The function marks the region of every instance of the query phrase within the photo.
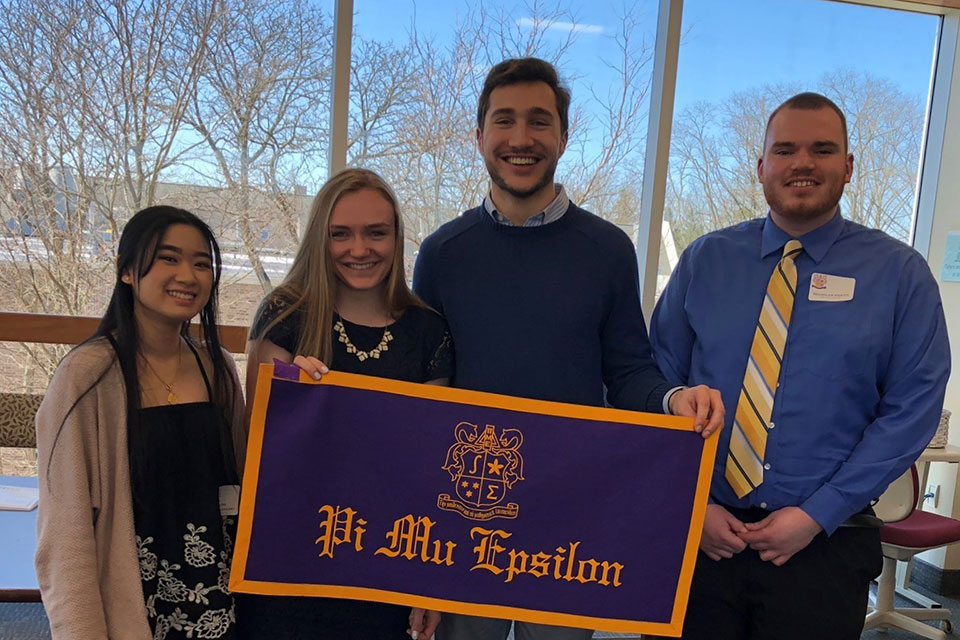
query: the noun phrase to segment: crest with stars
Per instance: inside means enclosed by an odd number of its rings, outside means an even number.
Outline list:
[[[486,425],[480,434],[477,425],[462,421],[455,428],[456,443],[449,448],[442,468],[448,472],[455,486],[455,498],[445,493],[438,496],[438,507],[444,510],[457,512],[468,519],[481,521],[499,517],[510,519],[516,518],[519,508],[516,503],[502,504],[508,492],[516,482],[523,480],[523,460],[519,450],[524,438],[518,429],[507,428],[501,430],[498,437],[495,425]]]

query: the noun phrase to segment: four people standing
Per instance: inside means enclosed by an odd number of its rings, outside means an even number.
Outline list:
[[[917,458],[936,424],[950,367],[946,333],[936,285],[923,259],[908,246],[842,218],[838,202],[854,168],[842,112],[818,94],[800,94],[781,105],[770,118],[757,171],[770,207],[768,217],[709,234],[687,248],[654,314],[649,341],[639,300],[637,265],[632,243],[620,229],[575,205],[553,175],[567,142],[570,96],[551,65],[536,58],[506,60],[490,69],[479,98],[476,138],[492,183],[482,204],[441,227],[420,246],[411,293],[404,276],[402,220],[393,191],[375,173],[356,168],[337,173],[320,189],[289,276],[260,305],[250,333],[247,391],[251,400],[259,362],[294,362],[318,379],[330,369],[553,401],[691,416],[704,438],[723,428],[685,630],[688,638],[856,637],[863,622],[867,583],[879,570],[879,537],[856,516]],[[394,637],[405,628],[429,638],[437,624],[437,613],[345,600],[247,597],[236,618],[225,584],[232,520],[210,506],[209,489],[237,485],[245,434],[237,383],[212,331],[219,267],[217,246],[203,223],[156,207],[145,231],[145,210],[130,220],[121,240],[115,297],[97,335],[65,358],[37,418],[42,500],[38,570],[55,637],[150,636],[180,614],[180,633],[222,614],[222,637]],[[439,640],[506,639],[511,621],[445,614],[436,633]],[[175,613],[165,590],[177,561],[201,594]],[[590,638],[592,631],[517,623],[517,640]],[[194,573],[195,548],[175,557],[185,526],[187,547],[210,548],[221,574]],[[206,331],[203,344],[190,340],[185,325],[199,311]],[[201,480],[206,492],[188,496],[171,476]],[[95,435],[108,413],[109,454]],[[176,474],[155,460],[175,455],[183,458]],[[125,541],[124,552],[106,553],[108,536]],[[70,535],[58,535],[50,523],[63,517]],[[160,436],[160,424],[177,425],[174,437]],[[108,403],[104,385],[124,392]]]

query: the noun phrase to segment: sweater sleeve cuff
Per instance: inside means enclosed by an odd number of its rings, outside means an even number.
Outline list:
[[[665,398],[671,388],[668,382],[664,382],[657,385],[649,394],[647,398],[645,411],[652,413],[663,413]]]
[[[671,399],[676,392],[690,388],[682,385],[671,388],[667,391],[663,398],[662,405],[662,413],[670,416],[672,412],[670,411],[669,404]]]
[[[823,529],[830,536],[840,525],[856,511],[850,509],[839,493],[832,487],[828,485],[823,485],[801,504],[800,508],[816,521]]]

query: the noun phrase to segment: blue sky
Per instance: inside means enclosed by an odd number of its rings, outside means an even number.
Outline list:
[[[907,94],[924,96],[928,93],[938,17],[820,0],[685,0],[684,7],[684,37],[680,52],[676,107],[678,111],[697,100],[719,101],[734,91],[777,82],[813,83],[826,71],[842,68],[864,71],[893,81]],[[404,40],[416,7],[418,30],[436,35],[441,42],[451,23],[471,5],[464,0],[355,0],[355,31],[381,39]],[[600,87],[608,77],[598,60],[616,55],[610,36],[616,28],[619,2],[573,2],[578,24],[590,26],[579,34],[571,59],[574,72]],[[645,0],[636,3],[641,15],[641,31],[652,37],[655,28],[657,1]],[[499,0],[487,0],[486,6],[506,11],[518,21],[530,14],[521,4]],[[574,101],[585,92],[586,79],[574,84]],[[556,37],[563,37],[562,28],[557,29]]]
[[[782,81],[814,82],[826,71],[839,68],[850,68],[890,79],[908,94],[924,96],[928,93],[932,60],[939,19],[934,16],[818,0],[686,0],[684,11],[684,39],[680,51],[677,94],[678,105],[698,100],[715,101],[738,89]]]

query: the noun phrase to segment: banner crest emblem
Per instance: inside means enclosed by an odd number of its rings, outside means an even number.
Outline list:
[[[437,508],[458,513],[468,520],[484,521],[494,518],[516,519],[519,508],[517,503],[502,504],[508,491],[519,481],[523,480],[523,459],[519,451],[523,441],[521,430],[510,428],[502,429],[498,438],[495,425],[486,425],[482,433],[478,433],[478,426],[467,422],[461,422],[454,428],[456,443],[449,448],[442,469],[448,472],[455,487],[456,498],[442,492],[438,497]]]

